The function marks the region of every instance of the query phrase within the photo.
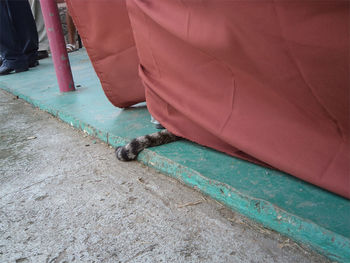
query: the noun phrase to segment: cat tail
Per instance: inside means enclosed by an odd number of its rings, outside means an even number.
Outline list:
[[[129,143],[124,146],[117,147],[115,152],[118,160],[123,161],[128,161],[135,160],[140,152],[145,148],[157,146],[165,144],[179,140],[179,137],[171,133],[167,130],[162,130],[162,131],[139,137],[134,139]]]

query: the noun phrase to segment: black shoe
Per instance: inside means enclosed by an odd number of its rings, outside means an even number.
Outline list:
[[[1,65],[0,68],[0,75],[5,75],[9,74],[13,71],[15,71],[15,73],[19,73],[21,72],[28,71],[28,68],[22,68],[16,69],[10,68],[4,65]]]
[[[39,65],[39,63],[37,60],[31,63],[29,63],[29,68],[31,68],[35,67]]]
[[[48,56],[48,51],[46,50],[41,50],[37,52],[37,60],[43,59],[48,57],[49,55]]]

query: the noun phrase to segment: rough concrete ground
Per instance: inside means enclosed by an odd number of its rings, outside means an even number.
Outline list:
[[[323,257],[304,248],[274,232],[268,230],[233,212],[214,201],[168,177],[158,173],[136,162],[126,163],[116,161],[113,150],[103,143],[85,135],[51,116],[0,90],[0,262],[144,262],[325,262],[330,262]]]

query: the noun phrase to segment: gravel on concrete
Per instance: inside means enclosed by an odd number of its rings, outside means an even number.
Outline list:
[[[116,160],[113,150],[105,144],[76,130],[46,113],[5,92],[0,90],[0,263],[11,262],[17,263],[30,262],[200,262],[329,262],[326,258],[311,251],[276,233],[258,225],[188,187],[137,162],[125,163]]]

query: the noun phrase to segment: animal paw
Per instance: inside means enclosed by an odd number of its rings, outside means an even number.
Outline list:
[[[137,157],[137,155],[133,154],[131,151],[126,148],[126,146],[120,146],[116,148],[115,153],[118,160],[123,161],[131,161],[136,159]]]

